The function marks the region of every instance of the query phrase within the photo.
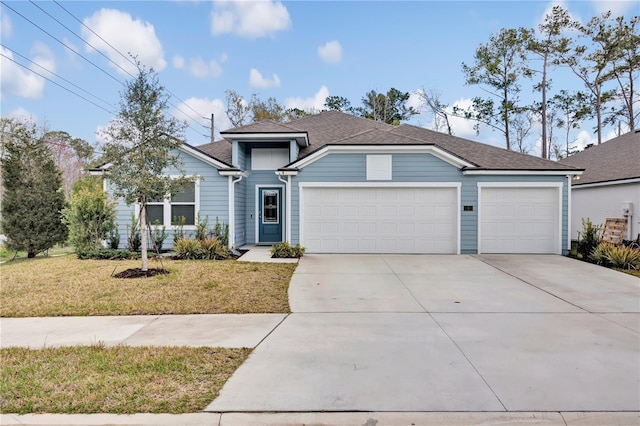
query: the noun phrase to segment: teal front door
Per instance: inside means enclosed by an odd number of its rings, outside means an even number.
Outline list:
[[[259,190],[258,199],[259,203],[258,208],[258,243],[275,243],[282,242],[282,192],[282,188],[275,187],[271,188],[267,187],[262,187],[257,190]]]

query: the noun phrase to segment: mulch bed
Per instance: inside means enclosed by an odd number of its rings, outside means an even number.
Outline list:
[[[142,271],[141,268],[131,268],[118,273],[112,276],[118,278],[141,278],[152,277],[158,275],[168,274],[169,272],[168,270],[161,268],[151,268],[146,271]]]

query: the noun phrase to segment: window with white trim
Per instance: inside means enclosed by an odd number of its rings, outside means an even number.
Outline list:
[[[172,197],[161,200],[157,199],[153,199],[147,202],[147,219],[150,224],[169,225],[176,225],[180,223],[180,219],[184,216],[184,226],[195,226],[197,214],[199,210],[199,180],[194,182],[189,182],[184,185],[183,189]]]

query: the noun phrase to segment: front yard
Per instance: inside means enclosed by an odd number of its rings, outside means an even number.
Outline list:
[[[79,260],[73,256],[53,257],[39,257],[7,262],[1,265],[0,316],[5,317],[239,313],[289,313],[288,286],[296,264],[254,263],[231,261],[161,261],[170,273],[149,278],[119,279],[111,277],[115,273],[140,266],[140,261]],[[0,412],[5,413],[185,413],[201,411],[215,398],[226,381],[248,356],[252,349],[245,348],[135,347],[122,346],[108,347],[98,344],[93,346],[57,347],[34,349],[13,347],[0,349]],[[158,261],[150,260],[149,268],[162,267]]]
[[[125,261],[79,260],[72,256],[31,259],[5,263],[1,266],[2,284],[0,290],[0,317],[123,315],[242,313],[289,313],[288,286],[296,264],[254,263],[231,261],[190,261],[162,260],[164,265],[171,273],[148,278],[120,279],[110,277],[113,273],[140,266],[140,260]],[[149,268],[161,267],[158,261],[150,260]]]

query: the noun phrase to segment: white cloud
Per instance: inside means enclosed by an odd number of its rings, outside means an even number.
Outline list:
[[[322,85],[316,94],[311,97],[307,98],[294,97],[285,99],[284,104],[287,109],[294,108],[298,108],[307,111],[319,111],[323,109],[326,99],[329,95],[329,91],[327,87]]]
[[[192,97],[179,104],[172,113],[175,118],[186,121],[190,124],[193,124],[193,117],[197,115],[192,110],[197,110],[198,124],[209,127],[211,123],[209,119],[204,117],[210,117],[213,112],[215,119],[214,127],[218,130],[225,130],[231,128],[232,126],[225,112],[225,103],[219,99],[196,98]],[[187,116],[186,112],[190,112]]]
[[[422,114],[423,106],[423,101],[422,99],[423,89],[418,89],[416,90],[411,92],[408,100],[406,106],[408,107],[412,107],[417,111]]]
[[[211,15],[211,31],[214,36],[222,34],[229,33],[248,38],[257,38],[270,36],[279,31],[287,30],[292,25],[287,8],[279,1],[264,0],[258,1],[226,0],[216,0]]]
[[[178,55],[175,55],[172,60],[172,62],[173,66],[177,69],[183,69],[185,65],[185,60],[182,56]]]
[[[145,66],[154,68],[156,71],[160,71],[166,67],[162,45],[155,33],[154,25],[132,18],[130,14],[117,10],[104,8],[94,13],[91,17],[83,19],[84,25],[88,26],[103,39],[124,55],[124,57],[115,51],[97,36],[83,26],[82,35],[85,40],[109,57],[113,62],[117,63],[119,67],[110,64],[119,74],[126,75],[119,66],[135,76],[137,68],[132,64],[130,54],[134,56]],[[86,46],[86,51],[93,51],[92,47]]]
[[[36,42],[31,50],[31,54],[33,55],[32,61],[40,67],[34,67],[34,70],[38,71],[39,73],[43,72],[42,68],[52,72],[56,72],[56,64],[54,54],[52,50],[48,46],[41,42]]]
[[[622,16],[629,14],[635,15],[638,9],[638,5],[637,1],[631,0],[619,0],[615,1],[607,0],[592,0],[592,4],[594,8],[599,15],[608,11],[611,11],[613,17]]]
[[[281,82],[277,74],[273,74],[271,79],[263,77],[263,76],[256,68],[251,68],[249,82],[252,87],[261,88],[280,87]]]
[[[0,90],[8,92],[24,98],[33,99],[38,99],[43,95],[45,84],[45,80],[41,77],[29,71],[6,58],[4,56],[13,59],[13,53],[0,46],[0,51],[3,55],[0,59],[0,67],[2,71],[0,74]]]
[[[11,37],[13,28],[12,27],[12,23],[9,17],[6,13],[2,13],[1,20],[0,36],[3,38],[7,38]]]
[[[322,61],[329,63],[336,64],[341,62],[342,58],[342,47],[339,41],[335,40],[326,43],[325,45],[318,47],[317,52]]]
[[[222,67],[214,60],[210,60],[207,64],[202,58],[198,57],[199,58],[193,58],[189,60],[188,70],[190,74],[198,78],[214,78],[219,77],[222,73]]]
[[[6,116],[8,118],[19,120],[30,121],[36,123],[37,123],[37,120],[35,116],[23,108],[22,107],[18,107],[18,108],[9,112]]]
[[[225,63],[228,59],[228,54],[226,53],[224,53],[220,55],[220,60],[219,58],[220,63]]]

